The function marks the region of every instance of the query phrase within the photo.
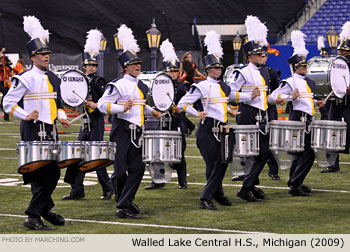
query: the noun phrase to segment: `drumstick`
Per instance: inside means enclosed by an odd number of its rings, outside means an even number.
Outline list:
[[[334,92],[333,89],[325,99],[323,102],[323,104],[326,104],[327,101]]]
[[[210,85],[208,93],[208,95],[205,106],[204,112],[207,112],[209,101],[210,94],[211,90],[211,85]],[[201,124],[204,124],[205,119],[203,120],[202,120]]]
[[[170,93],[168,92],[165,94],[168,96],[172,103],[172,105],[176,106],[174,102],[170,96]]]
[[[82,114],[70,121],[72,123],[76,121],[85,115],[85,113]]]
[[[79,94],[74,91],[76,90],[72,90],[72,94],[73,93],[78,96],[78,97],[84,101],[86,100],[82,98]]]
[[[36,105],[36,109],[35,110],[39,111],[40,102],[42,93],[44,79],[42,79],[40,91],[37,103]],[[38,122],[36,121],[38,120],[34,120],[34,123]]]

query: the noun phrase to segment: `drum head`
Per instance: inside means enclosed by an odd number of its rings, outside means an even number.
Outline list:
[[[63,75],[61,79],[61,85],[60,87],[62,100],[69,106],[73,107],[77,107],[83,104],[85,101],[87,97],[88,93],[88,81],[85,76],[81,71],[77,70],[70,70],[63,74]]]
[[[349,85],[350,76],[350,72],[348,62],[345,58],[339,56],[331,63],[329,73],[329,79],[333,90],[335,95],[339,98],[343,98],[346,94],[347,88]]]
[[[152,100],[154,107],[158,110],[162,112],[164,112],[168,111],[171,107],[174,100],[175,93],[174,91],[174,87],[173,83],[171,79],[167,74],[161,73],[160,72],[153,80],[151,84],[150,91],[151,100]]]

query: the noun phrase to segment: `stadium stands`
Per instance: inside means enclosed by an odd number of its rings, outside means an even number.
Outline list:
[[[333,24],[335,29],[339,34],[342,26],[346,21],[350,21],[350,0],[327,0],[320,8],[309,20],[302,28],[302,31],[307,35],[306,40],[307,43],[317,43],[318,36],[323,36],[325,37],[331,26]]]

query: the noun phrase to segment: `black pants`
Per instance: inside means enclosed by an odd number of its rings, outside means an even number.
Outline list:
[[[346,97],[347,101],[347,105],[345,105],[343,100],[343,103],[337,104],[336,101],[332,101],[331,105],[330,106],[328,116],[329,120],[333,120],[340,121],[344,118],[344,120],[347,124],[346,139],[346,147],[344,153],[348,154],[349,153],[350,143],[350,99]],[[330,166],[329,169],[338,170],[340,169],[339,162],[339,154],[337,154],[337,157],[334,165]]]
[[[25,213],[30,216],[40,216],[44,213],[46,213],[54,207],[54,203],[51,196],[55,188],[60,177],[60,170],[55,163],[52,164],[45,167],[41,168],[40,177],[35,182],[31,183],[32,198],[28,207]]]
[[[117,151],[115,156],[114,171],[111,177],[112,185],[115,193],[115,197],[117,204],[117,208],[128,208],[134,199],[141,182],[146,167],[142,161],[142,148],[136,148],[131,142],[130,132],[128,129],[128,124],[125,120],[117,119],[114,116],[112,130],[110,136],[110,140],[116,142],[117,146]],[[136,136],[140,137],[141,133]]]
[[[85,177],[85,173],[79,170],[79,164],[75,164],[68,167],[66,172],[65,181],[71,184],[71,190],[70,195],[75,196],[80,196],[84,198],[85,194],[83,182]],[[97,125],[89,131],[87,128],[83,129],[81,127],[79,135],[78,141],[103,141],[104,129],[104,117],[101,113],[96,119]],[[101,168],[96,171],[98,180],[102,187],[102,192],[105,196],[105,194],[112,191],[112,185],[109,176],[107,172],[107,168]]]
[[[212,131],[213,123],[213,118],[206,118],[204,124],[199,123],[196,134],[197,139],[196,143],[205,162],[206,166],[206,176],[207,182],[200,196],[200,200],[210,200],[222,197],[225,195],[223,190],[222,183],[227,168],[227,164],[221,163],[221,149],[220,144],[215,138]]]
[[[289,177],[288,186],[292,186],[297,187],[302,184],[305,178],[309,172],[312,167],[315,158],[315,154],[311,146],[311,132],[309,133],[305,133],[305,138],[304,151],[294,155],[292,161],[292,165],[290,169]],[[299,121],[301,117],[305,117],[305,113],[297,110],[292,110],[289,116],[290,120]],[[307,120],[306,125],[309,126],[312,120],[312,116],[308,115],[307,114],[306,119]]]
[[[243,188],[249,190],[259,184],[259,176],[265,165],[271,156],[271,152],[269,150],[269,134],[264,135],[261,133],[259,133],[259,145],[260,149],[259,154],[255,159],[250,173],[245,175],[243,183]],[[256,115],[259,114],[259,110],[257,108],[241,103],[240,108],[241,113],[239,117],[237,117],[237,125],[252,125],[256,124]],[[262,122],[259,126],[262,131],[265,132],[265,128],[266,122]],[[260,113],[263,117],[267,114],[263,111],[261,111]]]
[[[312,167],[313,163],[314,163],[315,155],[313,150],[311,147],[311,132],[308,134],[305,133],[305,144],[304,151],[298,153],[294,155],[292,161],[292,165],[290,169],[289,177],[288,186],[292,186],[297,187],[301,185]]]

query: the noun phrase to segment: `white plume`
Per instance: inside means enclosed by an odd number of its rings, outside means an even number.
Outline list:
[[[140,51],[140,49],[138,45],[137,46],[137,42],[134,37],[132,30],[129,28],[124,24],[122,24],[118,30],[118,38],[122,44],[124,52],[127,51],[132,51],[130,52],[136,53]]]
[[[302,32],[298,30],[294,30],[293,32],[292,30],[291,37],[292,47],[294,48],[294,52],[293,55],[298,55],[304,57],[308,54],[308,50],[305,47],[305,43],[304,38],[306,35]]]
[[[208,54],[212,54],[216,56],[217,57],[221,58],[223,54],[223,50],[221,45],[220,36],[219,34],[218,34],[213,30],[206,33],[206,36],[204,40],[204,44],[207,46]]]
[[[317,47],[320,52],[322,49],[323,48],[325,48],[325,40],[323,36],[319,36],[317,42]]]
[[[102,33],[97,29],[93,29],[87,32],[87,34],[86,45],[85,43],[84,52],[92,53],[91,52],[95,55],[97,55],[99,52],[100,48],[100,44],[102,36]]]
[[[179,61],[172,43],[167,39],[163,41],[160,47],[160,52],[161,52],[163,56],[163,60],[164,62],[173,61]]]
[[[31,38],[32,39],[40,38],[46,40],[48,43],[49,41],[49,31],[44,29],[41,24],[39,20],[34,16],[24,16],[23,27],[24,25],[24,30]]]
[[[268,30],[265,24],[264,24],[255,16],[248,15],[245,21],[246,30],[248,37],[248,41],[253,41],[259,44],[264,46],[268,46],[267,38],[267,34]]]
[[[341,40],[346,39],[350,39],[350,22],[348,21],[342,26],[342,30],[339,37],[340,39]]]

